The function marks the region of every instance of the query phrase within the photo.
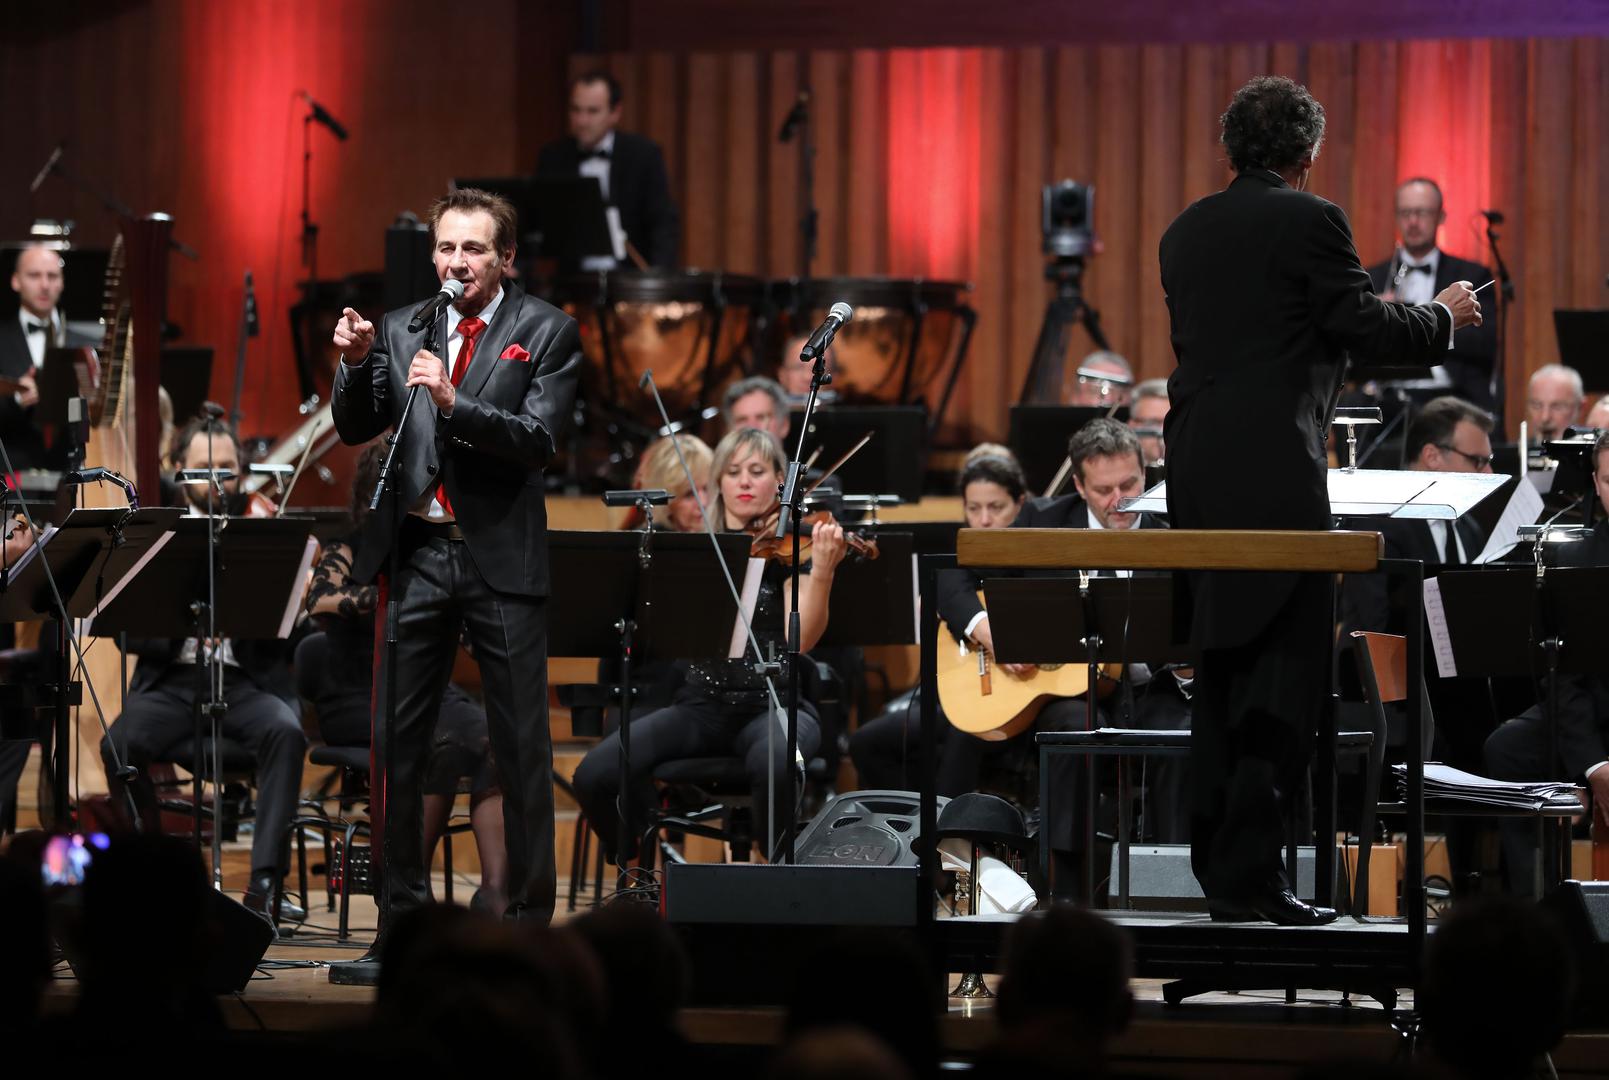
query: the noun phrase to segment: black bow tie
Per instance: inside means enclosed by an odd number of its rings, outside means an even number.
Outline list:
[[[47,333],[50,328],[46,323],[37,322],[30,320],[24,320],[25,333]]]
[[[582,151],[581,158],[582,162],[594,159],[609,160],[610,156],[610,151],[602,148],[596,148],[589,151]]]
[[[1403,272],[1422,272],[1428,274],[1433,273],[1433,267],[1429,264],[1409,264],[1403,263],[1402,268]]]

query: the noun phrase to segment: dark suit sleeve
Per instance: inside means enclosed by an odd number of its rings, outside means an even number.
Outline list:
[[[441,433],[463,440],[475,449],[537,467],[544,465],[556,454],[558,433],[562,431],[573,405],[582,356],[576,321],[567,317],[531,361],[538,366],[518,412],[512,413],[460,390],[451,415],[442,419]]]
[[[1609,758],[1609,752],[1595,712],[1595,704],[1589,676],[1566,674],[1558,676],[1557,707],[1557,734],[1559,755],[1570,777],[1580,776],[1590,767]]]
[[[936,601],[940,617],[957,641],[961,641],[967,626],[974,617],[985,609],[976,594],[981,587],[981,580],[971,571],[960,569],[940,570],[936,577]]]
[[[671,196],[667,168],[659,145],[649,142],[650,157],[646,171],[648,212],[650,216],[648,246],[642,253],[652,266],[659,269],[673,268],[676,264],[679,238],[679,213]]]
[[[1310,306],[1322,335],[1330,342],[1372,356],[1410,356],[1433,362],[1446,347],[1451,330],[1449,314],[1437,305],[1406,305],[1378,299],[1356,253],[1348,220],[1338,206],[1322,201],[1307,231],[1304,262],[1309,271],[1308,287]]]
[[[368,356],[356,364],[338,361],[331,406],[332,417],[337,432],[346,445],[361,445],[382,434],[392,423],[390,412],[390,348],[388,331],[391,320],[382,318],[377,325],[375,342]]]

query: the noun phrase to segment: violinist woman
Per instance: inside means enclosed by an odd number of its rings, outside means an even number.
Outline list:
[[[686,662],[687,680],[670,706],[632,720],[630,750],[632,836],[619,837],[616,803],[619,775],[619,734],[609,735],[588,753],[577,769],[572,782],[586,818],[609,851],[624,843],[632,854],[644,809],[653,802],[652,773],[661,763],[688,758],[727,755],[743,758],[754,798],[756,838],[768,836],[767,813],[779,822],[787,819],[789,807],[769,803],[768,789],[774,776],[778,794],[786,790],[786,740],[766,738],[774,721],[764,678],[755,671],[752,642],[741,660],[712,658]],[[787,463],[781,445],[768,431],[736,428],[715,448],[710,476],[717,493],[709,508],[710,525],[721,530],[758,532],[757,524],[775,520],[779,487]],[[846,546],[841,526],[825,522],[812,528],[810,565],[798,570],[802,651],[815,646],[827,626],[830,587]],[[752,618],[753,631],[762,651],[783,654],[793,591],[790,570],[775,560],[767,560]],[[819,747],[819,729],[815,707],[801,697],[797,729],[799,753],[808,760]],[[776,682],[780,697],[786,695],[787,673]]]
[[[917,691],[911,690],[892,699],[877,716],[860,725],[849,738],[849,749],[862,789],[912,790],[917,786],[914,768],[920,724]],[[963,501],[966,528],[1004,528],[1010,526],[1026,503],[1027,487],[1023,470],[1009,448],[986,442],[975,447],[968,455],[957,485]],[[937,583],[940,610],[947,608],[945,601],[960,590],[975,591],[978,585],[965,573],[942,576]],[[945,723],[940,729],[946,738],[952,729]],[[960,790],[941,792],[946,795],[961,794]]]

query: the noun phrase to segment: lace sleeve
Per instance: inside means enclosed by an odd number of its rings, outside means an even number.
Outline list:
[[[355,619],[373,613],[377,605],[377,588],[373,586],[358,586],[350,580],[353,556],[351,548],[345,542],[334,541],[325,543],[313,572],[313,579],[307,602],[307,612],[311,615],[331,615],[343,618]]]

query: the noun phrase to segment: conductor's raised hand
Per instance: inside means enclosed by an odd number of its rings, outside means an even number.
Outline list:
[[[414,356],[408,372],[407,386],[420,386],[426,389],[438,409],[443,413],[452,413],[456,398],[456,391],[446,372],[444,361],[427,350],[421,349]]]
[[[345,361],[354,364],[360,362],[369,354],[375,339],[375,326],[361,316],[353,309],[347,306],[338,322],[333,335],[334,344],[341,352]]]
[[[1479,326],[1483,323],[1481,306],[1469,281],[1461,280],[1451,284],[1434,299],[1446,305],[1452,313],[1454,330],[1461,329],[1467,326]]]

